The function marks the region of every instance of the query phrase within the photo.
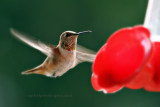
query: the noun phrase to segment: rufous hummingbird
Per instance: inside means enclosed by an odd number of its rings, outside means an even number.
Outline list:
[[[53,77],[61,76],[65,73],[70,69],[75,67],[78,63],[85,62],[83,61],[93,62],[95,58],[95,55],[92,51],[79,45],[77,45],[77,39],[79,35],[88,32],[92,32],[90,31],[86,31],[75,33],[77,32],[70,31],[66,31],[61,34],[59,44],[56,46],[51,46],[46,44],[39,41],[36,41],[29,38],[24,34],[19,32],[14,29],[11,28],[11,33],[16,37],[25,43],[38,50],[45,54],[47,57],[44,62],[40,65],[32,69],[22,72],[22,74],[41,74],[46,76]],[[92,54],[90,53],[92,52]]]

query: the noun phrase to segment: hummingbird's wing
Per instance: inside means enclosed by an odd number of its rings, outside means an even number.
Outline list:
[[[91,62],[92,63],[94,61],[96,54],[92,54],[80,52],[81,51],[76,51],[76,57],[77,63],[85,62],[88,61],[86,62]]]
[[[91,64],[94,60],[96,55],[96,52],[93,51],[82,46],[77,44],[76,49],[76,60],[73,66],[71,67],[73,68],[78,64],[84,62],[91,62]]]
[[[53,55],[52,48],[49,46],[39,41],[36,41],[27,37],[26,35],[20,32],[15,30],[16,29],[11,28],[10,30],[11,32],[14,36],[22,41],[27,44],[36,49],[40,51],[46,55],[48,56]]]
[[[96,54],[96,52],[92,50],[86,48],[82,46],[77,44],[76,49],[78,51],[91,54]]]
[[[92,63],[94,61],[96,54],[92,54],[80,52],[81,51],[76,51],[76,60],[74,64],[71,68],[73,68],[78,64],[84,62],[91,62]]]
[[[80,63],[85,62],[91,62],[92,63],[94,61],[96,54],[97,53],[92,50],[86,48],[82,46],[77,44],[76,51],[77,49],[76,54],[76,61],[74,66],[75,66]]]

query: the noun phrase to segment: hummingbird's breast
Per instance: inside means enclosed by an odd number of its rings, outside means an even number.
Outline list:
[[[72,67],[75,62],[76,51],[75,50],[73,51],[68,51],[58,47],[59,48],[54,48],[53,51],[54,55],[52,59],[52,64],[50,64],[50,68],[53,70],[51,70],[52,76],[56,77],[59,76],[60,76],[64,74],[66,72]]]

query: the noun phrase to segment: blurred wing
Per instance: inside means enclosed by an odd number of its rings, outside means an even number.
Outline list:
[[[92,54],[80,52],[81,51],[76,51],[76,61],[74,65],[73,64],[72,68],[76,66],[78,64],[84,62],[91,62],[92,63],[94,61],[96,54]]]
[[[25,35],[25,34],[19,32],[13,29],[10,29],[11,32],[14,36],[22,41],[32,47],[40,51],[46,55],[49,56],[53,54],[51,47],[39,41],[36,41],[31,39],[26,36]]]
[[[77,51],[76,53],[76,57],[79,63],[81,62],[85,62],[85,61],[93,63],[92,62],[94,61],[96,54],[90,54]]]
[[[96,54],[96,52],[92,50],[86,48],[82,46],[77,44],[76,50],[80,52],[91,54]]]

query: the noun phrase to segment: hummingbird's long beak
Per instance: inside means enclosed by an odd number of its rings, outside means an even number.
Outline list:
[[[80,34],[92,32],[93,31],[87,30],[89,31],[84,31],[73,34],[75,35],[80,35]]]

